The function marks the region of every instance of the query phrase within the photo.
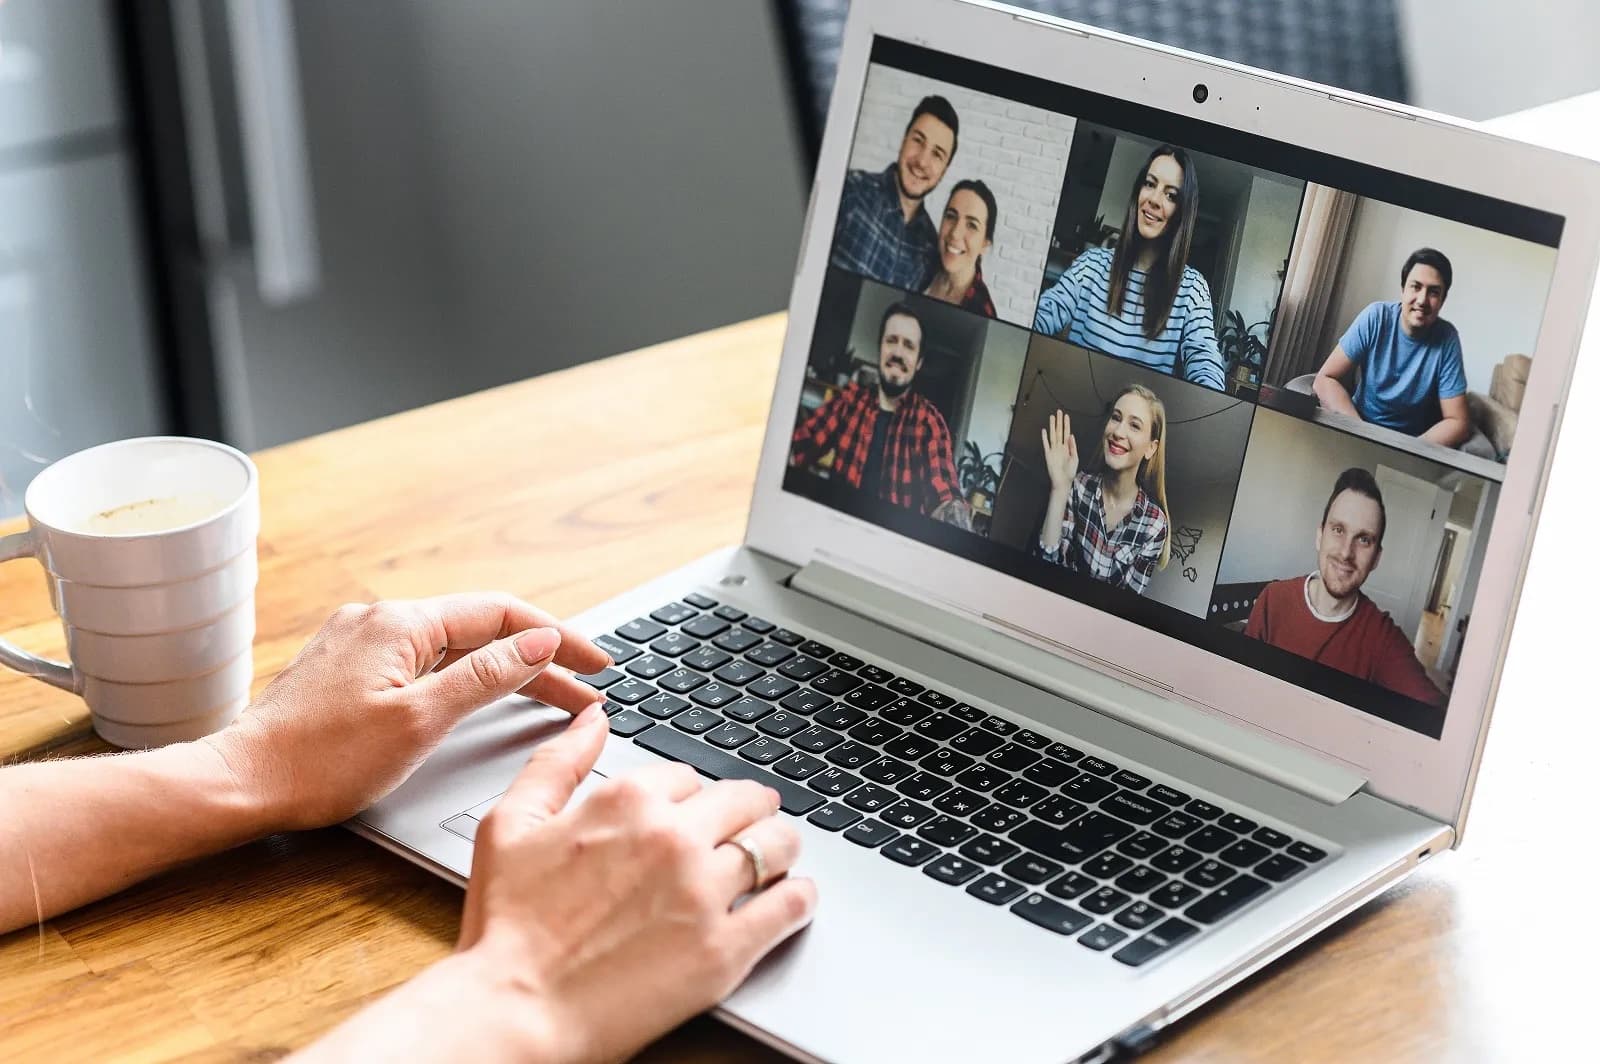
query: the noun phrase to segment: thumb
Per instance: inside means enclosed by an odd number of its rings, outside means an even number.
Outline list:
[[[552,817],[564,808],[574,792],[596,763],[609,731],[606,717],[600,703],[594,703],[578,714],[561,734],[538,745],[500,802],[522,813],[529,813],[541,818]]]
[[[509,637],[492,641],[463,656],[448,666],[425,676],[414,685],[417,694],[427,700],[434,711],[451,725],[493,701],[516,692],[528,684],[550,664],[561,642],[560,632],[554,628],[534,628]]]

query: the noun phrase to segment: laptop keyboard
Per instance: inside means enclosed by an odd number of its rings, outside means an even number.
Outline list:
[[[614,667],[583,678],[604,692],[612,733],[715,779],[751,778],[778,791],[783,810],[992,906],[1003,906],[1036,926],[1137,967],[1194,938],[1328,856],[1315,846],[1130,769],[1029,730],[815,639],[693,593],[596,639],[614,659]]]

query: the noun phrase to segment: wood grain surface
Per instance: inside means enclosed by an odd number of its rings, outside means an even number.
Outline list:
[[[255,667],[261,683],[283,665],[332,608],[345,600],[418,595],[469,588],[503,588],[570,614],[741,536],[784,325],[773,316],[274,449],[259,455],[264,508]],[[1465,851],[1439,856],[1411,879],[1176,1027],[1146,1059],[1155,1062],[1523,1061],[1578,1057],[1595,981],[1589,967],[1600,940],[1592,914],[1586,820],[1600,735],[1593,689],[1580,683],[1585,641],[1573,601],[1590,607],[1600,593],[1592,565],[1575,578],[1560,544],[1535,554]],[[182,868],[43,925],[0,937],[0,1059],[259,1060],[298,1047],[448,951],[457,930],[460,891],[340,829],[269,838]],[[0,673],[0,750],[15,756],[64,756],[97,751],[80,701],[35,682]],[[61,653],[60,636],[35,565],[0,566],[0,631],[37,653]],[[1568,427],[1583,455],[1558,457],[1545,518],[1564,537],[1595,528],[1591,456],[1600,446],[1595,430]],[[668,1035],[641,1056],[652,1062],[780,1060],[772,1051],[704,1017]],[[1589,366],[1575,385],[1600,408],[1600,382]]]

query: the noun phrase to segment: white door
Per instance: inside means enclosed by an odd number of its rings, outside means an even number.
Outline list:
[[[1375,476],[1383,497],[1387,520],[1380,563],[1361,589],[1402,628],[1409,640],[1415,640],[1450,508],[1451,493],[1442,486],[1379,464]]]

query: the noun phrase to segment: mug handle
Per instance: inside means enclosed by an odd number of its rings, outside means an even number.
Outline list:
[[[0,664],[59,688],[78,694],[82,694],[71,665],[39,657],[0,639]],[[0,537],[0,562],[36,556],[37,542],[31,530]]]

